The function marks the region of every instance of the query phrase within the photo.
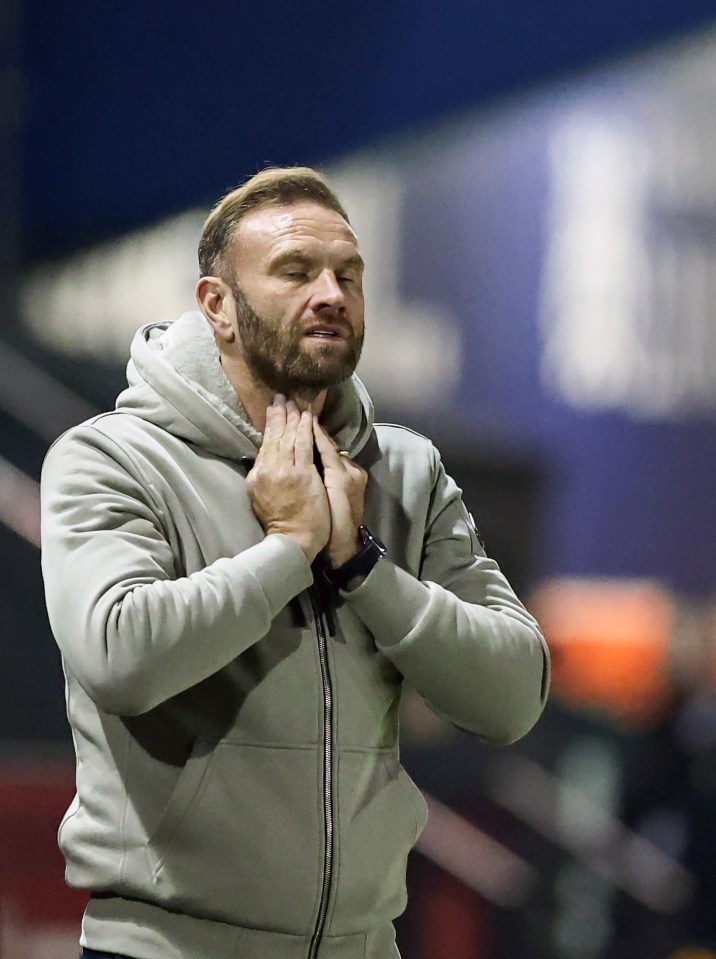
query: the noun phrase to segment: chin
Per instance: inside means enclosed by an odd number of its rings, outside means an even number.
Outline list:
[[[302,369],[298,368],[289,373],[309,385],[322,389],[344,381],[350,377],[354,371],[357,364],[353,361],[353,357],[343,357],[339,359],[334,356],[314,357]]]
[[[283,383],[277,390],[287,395],[309,391],[315,394],[344,382],[351,377],[355,367],[343,365],[339,368],[329,369],[313,369],[309,371],[298,371],[283,378]]]

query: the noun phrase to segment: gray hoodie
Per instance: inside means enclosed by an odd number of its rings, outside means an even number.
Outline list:
[[[548,653],[537,625],[478,542],[458,490],[429,440],[399,426],[374,425],[370,400],[357,377],[330,391],[322,423],[369,473],[365,521],[387,544],[388,556],[348,595],[321,587],[299,547],[285,535],[265,536],[251,509],[244,478],[262,438],[248,422],[220,366],[212,334],[201,314],[142,328],[133,341],[127,388],[114,410],[68,431],[49,451],[43,470],[43,564],[49,617],[66,669],[68,713],[77,752],[77,793],[58,834],[71,885],[92,890],[81,941],[94,948],[151,959],[391,959],[397,955],[391,921],[405,908],[405,860],[426,821],[426,803],[398,761],[398,706],[404,677],[447,719],[493,743],[510,743],[529,730],[542,710],[548,682]]]

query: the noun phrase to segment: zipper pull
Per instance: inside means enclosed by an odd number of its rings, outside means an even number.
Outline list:
[[[307,628],[308,622],[301,603],[299,596],[295,596],[289,603],[289,607],[293,613],[295,625],[301,628]]]

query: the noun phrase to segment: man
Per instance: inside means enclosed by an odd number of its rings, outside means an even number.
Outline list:
[[[374,424],[370,399],[354,375],[363,337],[362,260],[347,215],[322,176],[308,168],[266,169],[220,201],[208,218],[200,243],[199,312],[141,329],[133,342],[127,388],[114,410],[71,430],[50,449],[43,472],[43,562],[49,615],[66,669],[68,710],[77,752],[77,795],[59,830],[70,884],[91,891],[82,931],[83,955],[165,959],[391,959],[398,955],[391,921],[405,908],[405,859],[426,821],[425,801],[398,762],[397,713],[403,676],[447,719],[493,743],[509,743],[529,730],[541,712],[547,685],[547,652],[538,628],[479,544],[457,489],[428,440],[404,428]]]

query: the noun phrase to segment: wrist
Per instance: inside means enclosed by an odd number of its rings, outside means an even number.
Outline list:
[[[366,577],[365,575],[359,575],[351,579],[343,588],[345,592],[351,592],[359,587],[365,581]]]
[[[312,564],[318,554],[320,549],[310,535],[276,528],[267,528],[265,531],[266,535],[277,534],[285,536],[294,542],[301,549],[309,564]]]
[[[362,548],[363,542],[357,529],[356,530],[353,539],[337,546],[333,546],[326,551],[326,557],[330,568],[337,569],[353,558]]]
[[[349,591],[356,588],[369,574],[378,561],[386,554],[386,549],[383,543],[369,531],[366,526],[361,525],[358,530],[358,534],[360,541],[360,548],[342,564],[324,569],[323,574],[326,580],[336,589]]]

